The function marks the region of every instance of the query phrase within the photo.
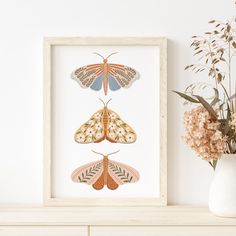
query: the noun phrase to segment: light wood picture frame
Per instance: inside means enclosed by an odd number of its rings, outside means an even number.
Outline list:
[[[117,38],[87,37],[55,37],[44,39],[44,197],[44,205],[49,206],[144,206],[167,205],[167,39],[163,37],[148,38],[134,37]],[[98,100],[100,97],[106,103],[112,98],[107,111],[120,115],[127,124],[125,132],[131,132],[133,140],[125,144],[121,141],[116,143],[111,142],[109,134],[107,127],[104,135],[108,135],[103,142],[95,143],[94,139],[86,139],[82,145],[76,135],[80,132],[78,128],[85,123],[97,110],[101,109],[105,113],[106,106],[102,107]],[[119,52],[110,58],[108,63],[114,63],[114,67],[121,64],[126,66],[125,70],[129,70],[131,78],[137,76],[137,81],[132,86],[119,83],[109,83],[110,72],[102,71],[101,84],[84,85],[78,69],[82,67],[82,75],[87,77],[86,65],[101,63],[101,59],[97,56],[103,57],[103,63],[107,63],[106,56]],[[90,150],[105,154],[119,150],[121,151],[107,160],[108,162],[101,161],[103,177],[97,178],[92,185],[81,183],[75,183],[70,179],[71,173],[75,168],[75,177],[79,179],[76,172],[82,173],[77,168],[89,163],[93,163],[101,159]],[[114,179],[104,163],[119,163],[126,163],[120,167],[128,168],[129,184],[124,184]],[[102,178],[103,184],[113,186],[108,189],[104,186],[103,190],[94,190],[101,187],[99,178]],[[70,80],[71,74],[76,78],[77,82]],[[93,91],[100,89],[101,85],[103,80],[103,86],[100,91]],[[108,83],[104,82],[106,75]],[[118,85],[120,89],[116,91]],[[130,173],[135,175],[130,177]],[[112,181],[108,181],[108,176]],[[97,55],[92,54],[94,51]]]

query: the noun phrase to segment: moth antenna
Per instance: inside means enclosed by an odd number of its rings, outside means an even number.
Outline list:
[[[110,153],[105,156],[107,156],[118,153],[120,150],[117,150],[117,151]]]
[[[109,99],[105,106],[106,108],[108,104],[112,99]]]
[[[106,57],[106,60],[111,56],[118,53],[119,52],[115,52],[113,53],[112,53]]]
[[[93,54],[95,54],[101,57],[102,57],[103,61],[104,60],[106,59],[100,54],[96,52],[93,52]]]
[[[106,106],[106,105],[104,101],[100,98],[99,99],[103,104],[105,108]]]
[[[93,150],[90,150],[96,154],[98,154],[104,156],[104,154],[97,152]]]

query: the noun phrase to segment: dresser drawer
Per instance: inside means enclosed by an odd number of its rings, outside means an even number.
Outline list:
[[[0,236],[89,236],[88,233],[88,227],[84,226],[76,227],[78,226],[0,226]]]
[[[96,226],[98,227],[91,227],[90,230],[90,236],[224,236],[222,235],[229,236],[235,236],[236,234],[236,227],[222,227],[216,226],[214,227],[210,226],[204,227],[188,226],[184,227],[176,226],[168,226],[170,227],[164,226],[156,227],[151,226],[141,227],[137,226],[133,227],[128,226],[126,227],[122,226],[116,227],[118,226],[112,227],[113,226],[106,227],[102,227]]]

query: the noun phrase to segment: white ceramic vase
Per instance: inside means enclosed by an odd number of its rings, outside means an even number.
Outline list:
[[[218,216],[227,217],[236,217],[236,154],[224,154],[219,161],[218,161],[213,180],[210,187],[209,196],[209,208],[212,213]]]

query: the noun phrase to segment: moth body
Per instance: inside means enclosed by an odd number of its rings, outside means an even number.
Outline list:
[[[104,65],[103,63],[103,72],[104,70],[103,77],[103,87],[105,96],[107,95],[108,89],[108,66],[107,61],[105,58],[103,61]]]

